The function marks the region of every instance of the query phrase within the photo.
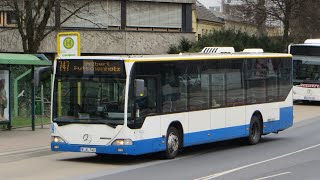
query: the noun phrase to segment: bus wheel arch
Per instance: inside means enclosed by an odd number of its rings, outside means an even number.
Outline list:
[[[253,145],[258,144],[261,139],[261,137],[263,133],[263,119],[262,115],[260,111],[255,111],[252,116],[250,121],[249,130],[249,135],[247,139],[248,144]]]
[[[262,128],[263,128],[263,117],[260,111],[255,111],[252,116],[251,118],[251,120],[253,116],[255,116],[259,118],[259,121]]]
[[[183,129],[182,124],[178,121],[173,121],[168,127],[166,137],[166,148],[165,153],[164,155],[166,159],[171,159],[175,158],[178,153],[178,152],[183,146]],[[178,140],[178,147],[173,149],[175,150],[172,152],[170,145],[167,145],[172,142],[173,138],[174,140]]]

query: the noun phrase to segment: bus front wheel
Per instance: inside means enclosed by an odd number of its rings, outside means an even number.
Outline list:
[[[180,139],[178,130],[174,127],[170,126],[167,132],[166,144],[165,157],[167,159],[171,159],[175,158],[178,153],[180,145],[179,142],[180,142],[179,137]]]
[[[253,116],[251,120],[249,130],[248,143],[249,145],[253,145],[257,144],[261,140],[262,130],[262,124],[260,122],[258,117],[257,116]]]

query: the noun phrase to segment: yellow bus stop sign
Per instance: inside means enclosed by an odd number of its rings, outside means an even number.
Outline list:
[[[67,49],[72,49],[74,46],[74,40],[72,38],[68,37],[64,39],[63,44],[64,48]]]
[[[57,50],[58,56],[63,57],[76,56],[80,56],[80,33],[76,32],[62,32],[57,34]]]

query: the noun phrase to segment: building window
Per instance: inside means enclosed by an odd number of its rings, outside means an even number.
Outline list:
[[[5,22],[6,21],[5,25],[8,26],[16,26],[17,24],[17,19],[16,21],[14,11],[8,11],[5,13],[6,15],[4,18]]]
[[[0,12],[0,26],[3,26],[4,24],[4,16],[3,18],[4,14],[3,12]]]
[[[118,30],[121,25],[121,1],[117,0],[110,0],[106,1],[95,1],[85,8],[81,9],[76,15],[71,17],[69,20],[62,24],[62,27],[67,28],[90,28],[109,29]],[[68,9],[76,8],[71,4],[67,6],[68,2],[66,5],[67,9],[61,9],[61,14],[64,18],[65,17],[71,14]],[[54,24],[54,21],[52,21],[51,26],[55,25]]]
[[[165,3],[143,2],[134,2],[136,1],[130,2],[130,0],[127,4],[127,27],[142,27],[151,28],[149,27],[158,28],[165,28],[182,29],[182,5],[173,3]]]

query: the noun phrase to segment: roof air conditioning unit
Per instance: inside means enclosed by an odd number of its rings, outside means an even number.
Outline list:
[[[248,53],[262,53],[265,51],[263,49],[259,48],[246,48],[248,49],[244,49],[243,52]]]
[[[320,39],[307,39],[307,41],[306,39],[304,43],[307,44],[320,44]]]
[[[200,53],[210,54],[211,53],[235,53],[235,51],[233,47],[205,47]]]

